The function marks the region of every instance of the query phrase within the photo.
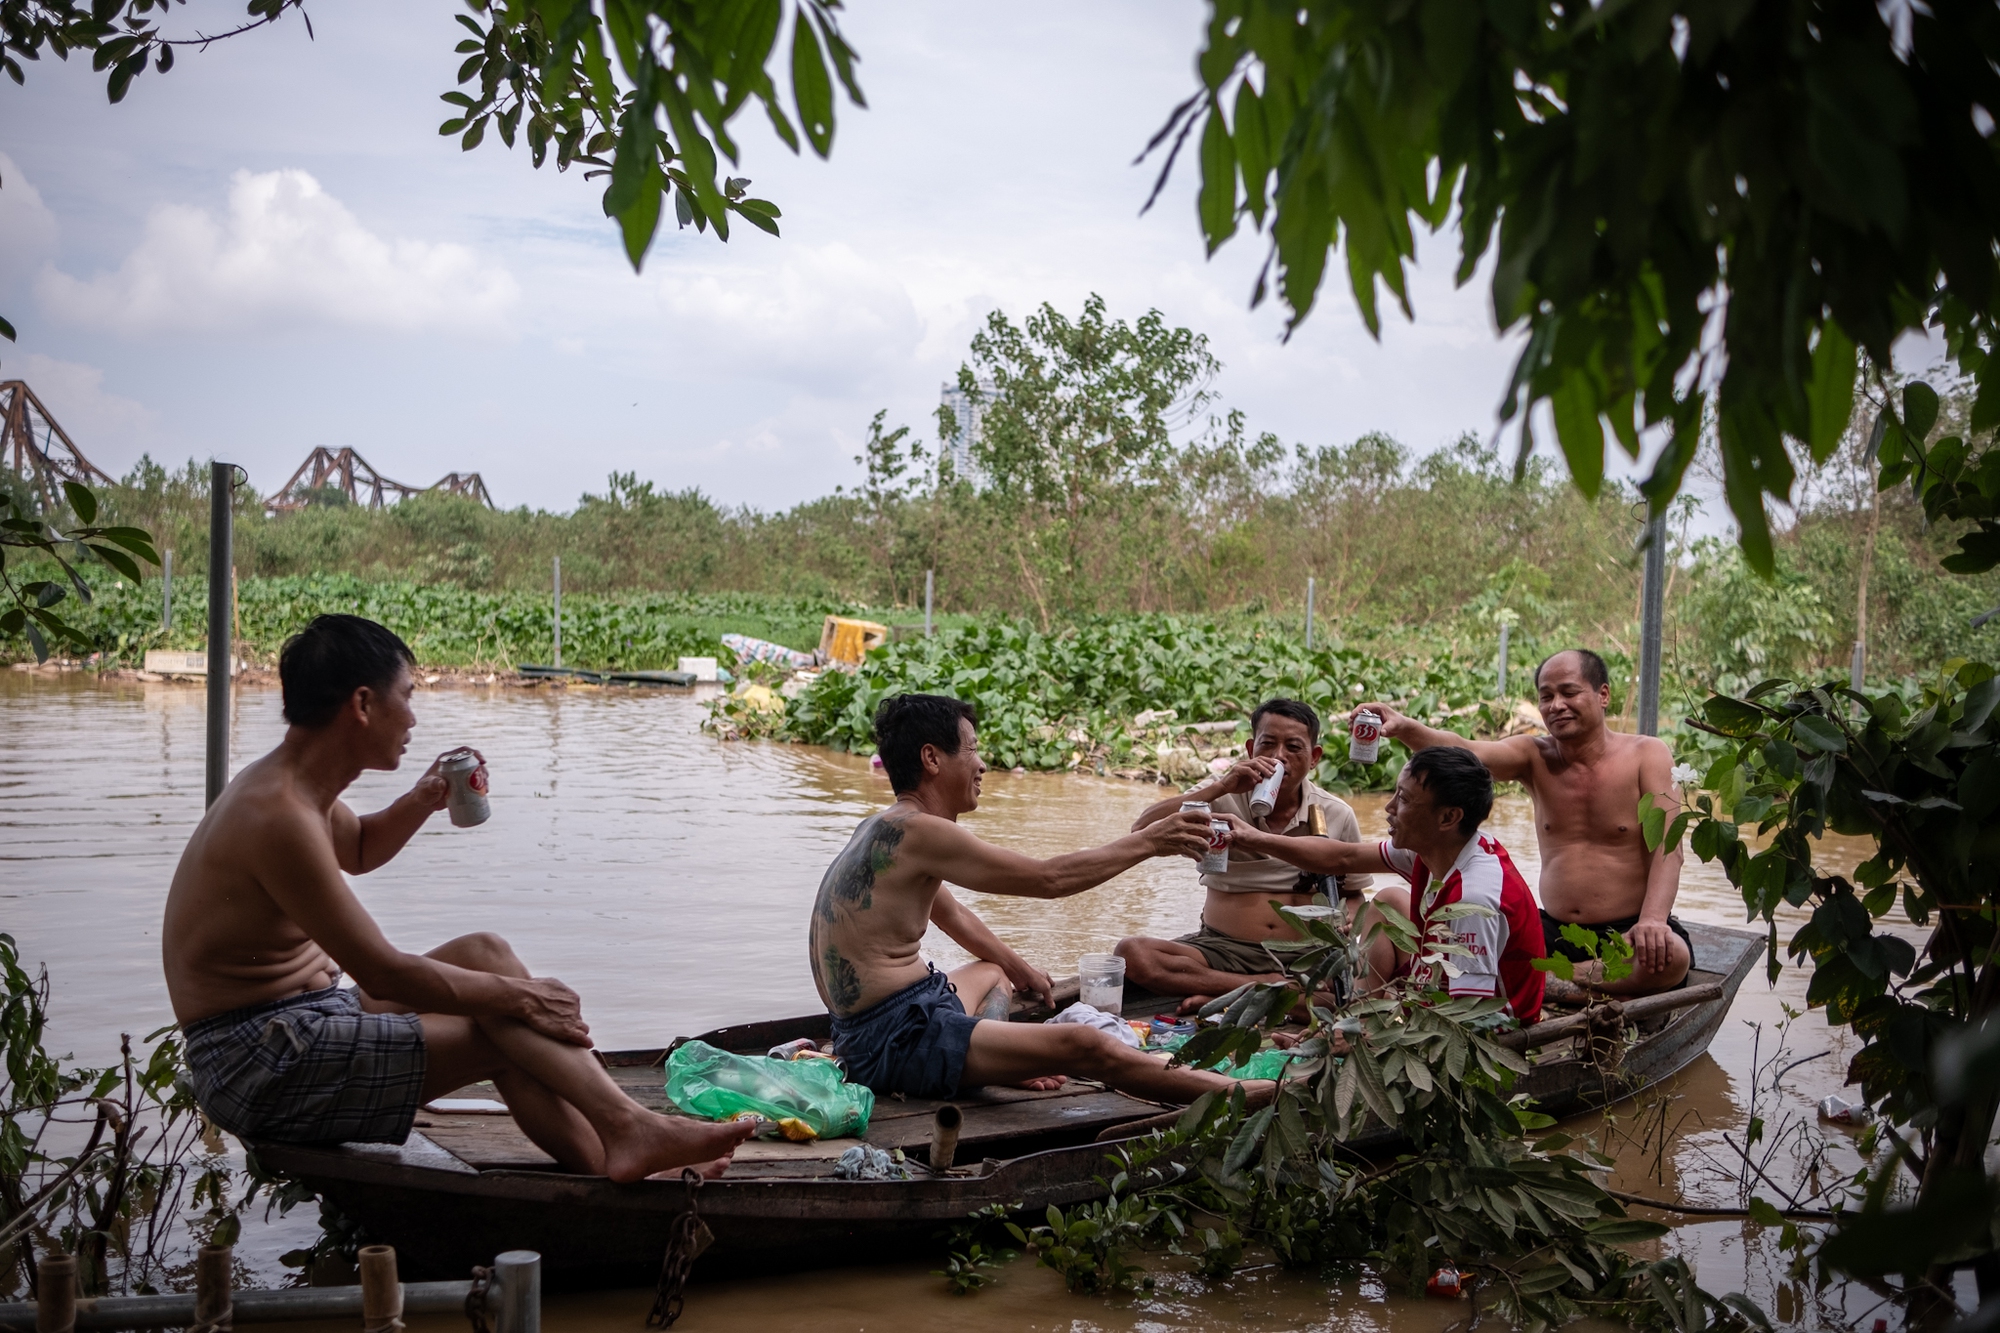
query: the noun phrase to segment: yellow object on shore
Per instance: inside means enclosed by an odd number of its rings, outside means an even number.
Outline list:
[[[783,700],[769,688],[763,685],[744,682],[734,692],[734,697],[761,711],[780,711],[784,708]]]
[[[824,661],[850,667],[859,666],[868,650],[884,645],[890,636],[889,627],[878,623],[832,615],[825,618],[819,652]]]

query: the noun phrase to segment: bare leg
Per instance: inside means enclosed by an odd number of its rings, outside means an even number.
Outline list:
[[[1662,992],[1679,985],[1689,971],[1692,961],[1688,946],[1676,935],[1669,935],[1670,959],[1663,969],[1649,969],[1635,956],[1633,960],[1634,971],[1617,982],[1603,982],[1603,962],[1594,960],[1574,964],[1573,973],[1576,984],[1589,986],[1607,994],[1624,997],[1634,997]]]
[[[1109,1034],[1075,1024],[1049,1025],[981,1022],[973,1029],[960,1086],[1006,1085],[1059,1072],[1096,1079],[1115,1089],[1155,1101],[1185,1104],[1210,1091],[1226,1090],[1237,1082],[1215,1072],[1171,1067],[1118,1041]],[[1246,1093],[1267,1098],[1273,1083],[1244,1082]]]
[[[1213,996],[1226,993],[1248,982],[1275,983],[1288,979],[1281,973],[1241,974],[1215,970],[1198,948],[1177,941],[1130,936],[1117,944],[1115,953],[1126,960],[1127,979],[1155,994],[1189,996],[1191,1002],[1180,1007],[1184,1012]]]
[[[1008,1022],[1014,993],[998,964],[982,961],[957,969],[948,974],[963,1007],[980,1019]],[[1067,1083],[1064,1076],[1025,1079],[1015,1086],[1034,1091],[1053,1091]]]
[[[1392,980],[1408,971],[1410,963],[1409,957],[1397,951],[1386,932],[1369,937],[1370,928],[1381,918],[1373,903],[1384,903],[1408,918],[1411,907],[1409,891],[1401,888],[1386,888],[1379,891],[1371,903],[1356,913],[1354,934],[1362,943],[1362,959],[1365,971],[1356,978],[1357,992],[1363,994],[1382,989]]]
[[[481,1078],[493,1078],[502,1091],[523,1098],[518,1106],[510,1095],[509,1103],[524,1131],[568,1169],[630,1182],[662,1170],[723,1160],[756,1129],[749,1123],[716,1124],[654,1114],[638,1106],[617,1087],[590,1050],[544,1037],[516,1019],[423,1014],[429,1066],[424,1093],[434,1097]],[[475,934],[451,941],[432,955],[459,965],[516,977],[530,975],[505,941],[491,934]],[[376,1010],[398,1007],[367,1001]]]

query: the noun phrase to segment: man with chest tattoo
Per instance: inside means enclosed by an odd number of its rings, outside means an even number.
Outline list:
[[[945,880],[973,891],[1029,898],[1061,898],[1083,892],[1154,856],[1200,856],[1208,849],[1208,819],[1200,815],[1176,815],[1097,848],[1039,861],[983,842],[956,821],[976,808],[985,765],[978,754],[974,709],[957,698],[907,693],[883,699],[873,721],[879,753],[897,799],[890,807],[864,820],[823,878],[810,923],[810,962],[817,987],[831,1014],[834,1050],[846,1063],[848,1078],[883,1094],[943,1098],[982,1084],[1053,1088],[1065,1075],[1083,1076],[1151,1100],[1183,1103],[1232,1083],[1217,1073],[1167,1066],[1102,1031],[1081,1025],[1006,1022],[1015,989],[1052,999],[1050,978],[1021,958],[943,886]],[[920,943],[932,923],[979,960],[945,975],[920,956]],[[1253,1101],[1269,1097],[1271,1083],[1246,1084]]]
[[[1548,950],[1575,959],[1577,980],[1614,994],[1637,996],[1684,986],[1692,958],[1687,932],[1672,914],[1683,857],[1647,850],[1639,823],[1638,804],[1642,791],[1670,809],[1679,807],[1670,749],[1656,738],[1609,731],[1605,721],[1610,695],[1603,658],[1586,648],[1555,653],[1541,664],[1535,676],[1540,712],[1549,735],[1480,742],[1423,726],[1383,702],[1362,705],[1383,717],[1383,733],[1418,751],[1436,746],[1463,746],[1483,761],[1496,781],[1520,781],[1529,788],[1541,858],[1540,892],[1543,935]],[[1634,972],[1616,982],[1604,983],[1601,964],[1561,938],[1561,926],[1574,923],[1604,937],[1621,933],[1632,948]]]

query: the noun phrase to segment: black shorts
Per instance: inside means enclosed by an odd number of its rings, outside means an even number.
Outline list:
[[[1561,928],[1565,925],[1577,925],[1596,934],[1601,944],[1612,933],[1623,934],[1637,925],[1639,918],[1637,914],[1617,920],[1599,923],[1561,922],[1543,909],[1540,914],[1546,957],[1564,956],[1576,962],[1590,961],[1590,955],[1561,937]],[[1688,948],[1692,967],[1693,952],[1691,939],[1683,925],[1676,917],[1669,915],[1665,924]],[[1689,983],[1686,975],[1672,990],[1683,988]]]

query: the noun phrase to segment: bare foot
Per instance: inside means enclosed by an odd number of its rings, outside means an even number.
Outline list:
[[[722,1177],[732,1164],[733,1153],[713,1160],[653,1173],[645,1178],[649,1180],[679,1182],[682,1178],[682,1171],[693,1170],[704,1180],[710,1180]]]
[[[1185,998],[1178,1007],[1177,1013],[1181,1015],[1188,1015],[1195,1014],[1214,997],[1204,995],[1192,995]]]
[[[1051,1091],[1058,1090],[1067,1083],[1067,1076],[1049,1076],[1029,1079],[1016,1084],[1018,1088],[1034,1091]]]
[[[600,1130],[605,1145],[606,1175],[620,1183],[636,1181],[658,1172],[692,1165],[702,1169],[721,1161],[724,1170],[734,1149],[756,1133],[761,1123],[749,1120],[714,1123],[639,1111],[624,1132],[606,1135]]]

